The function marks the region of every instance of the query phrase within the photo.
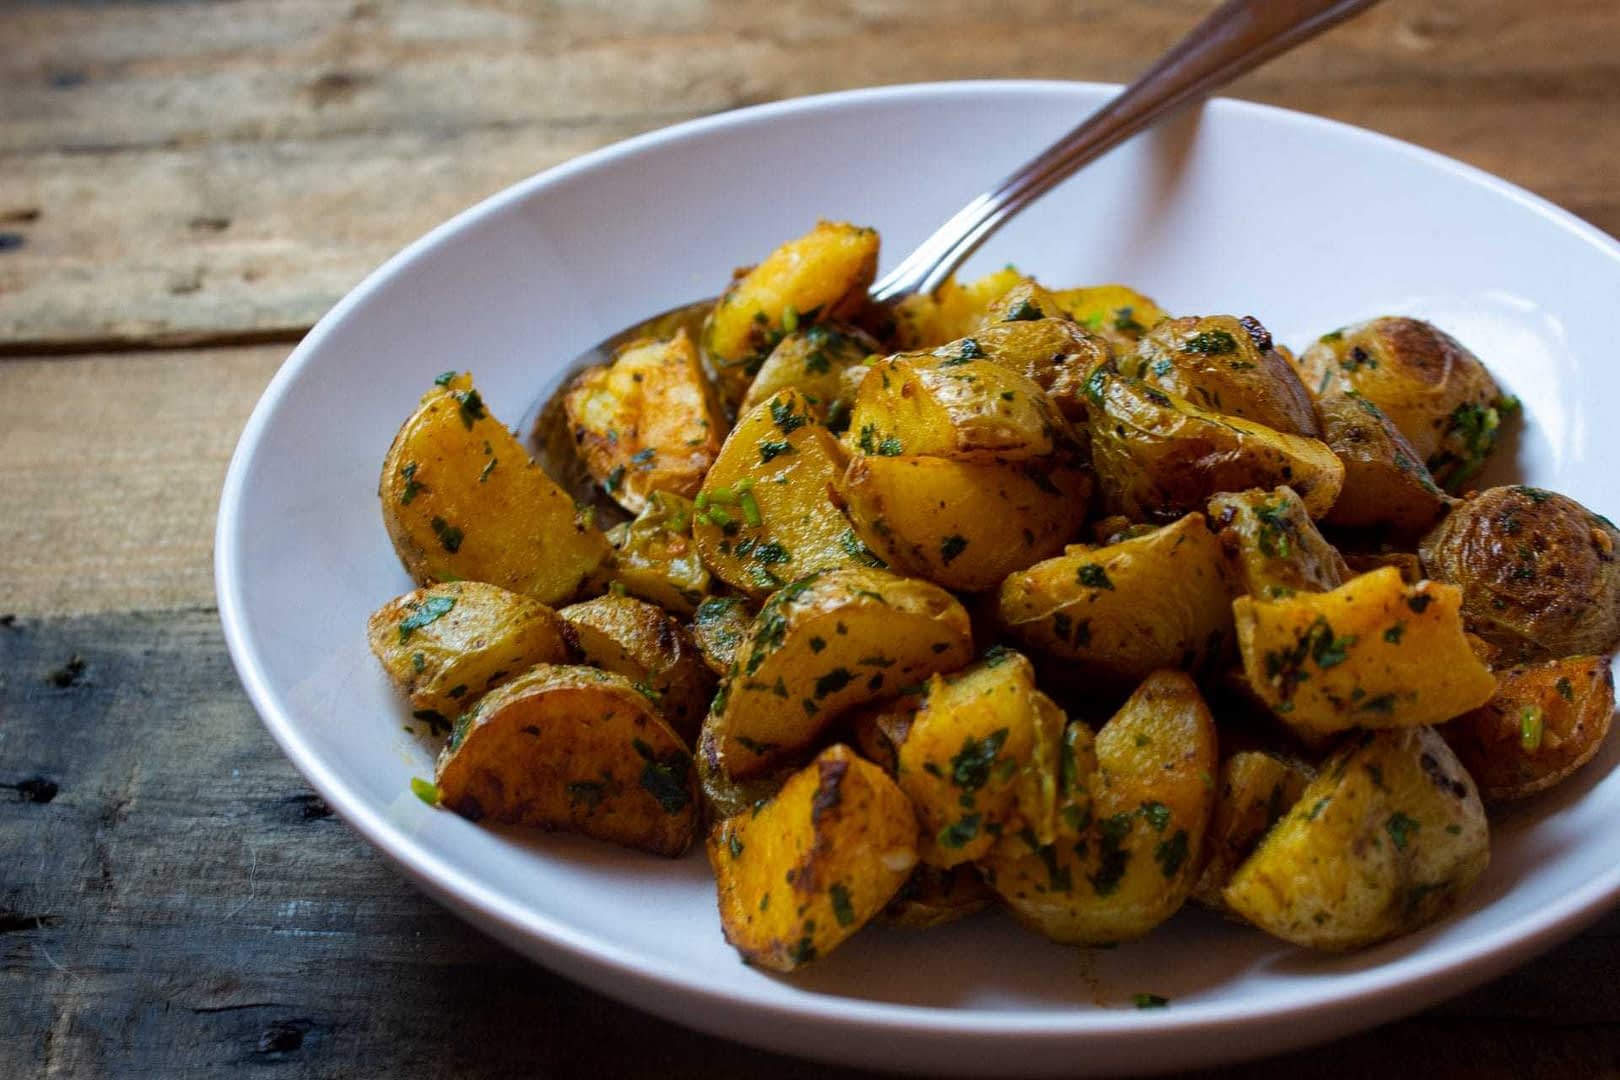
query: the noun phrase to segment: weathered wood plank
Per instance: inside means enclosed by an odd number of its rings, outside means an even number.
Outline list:
[[[533,966],[455,920],[405,885],[305,787],[252,716],[224,653],[212,610],[18,620],[0,633],[0,1024],[0,1076],[186,1078],[251,1064],[266,1076],[530,1077],[535,1076],[791,1077],[858,1076],[748,1050],[633,1012]],[[1620,1056],[1619,913],[1564,947],[1475,993],[1403,1023],[1248,1069],[1208,1072],[1207,1078],[1325,1076],[1525,1077],[1610,1074]],[[64,666],[76,655],[84,664],[75,677]]]
[[[505,184],[603,143],[679,119],[783,96],[869,84],[996,75],[1122,79],[1135,72],[1210,5],[1190,0],[1027,4],[1015,19],[990,0],[852,5],[822,0],[785,9],[763,0],[616,5],[610,19],[592,5],[455,2],[346,5],[295,0],[255,0],[227,5],[31,5],[0,10],[0,72],[0,302],[0,350],[18,352],[296,336],[364,273],[426,228]],[[1616,232],[1620,227],[1620,82],[1620,8],[1600,0],[1564,0],[1530,9],[1501,0],[1463,7],[1450,0],[1412,0],[1384,6],[1240,83],[1237,95],[1315,111],[1409,138],[1508,176]]]

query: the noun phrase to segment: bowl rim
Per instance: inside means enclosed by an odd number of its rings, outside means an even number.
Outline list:
[[[780,100],[688,120],[602,147],[544,170],[492,194],[421,236],[370,273],[319,320],[278,369],[255,406],[233,452],[220,498],[214,545],[216,595],[226,646],[247,695],[277,744],[328,805],[426,892],[504,940],[611,995],[626,998],[625,981],[718,1009],[785,1021],[832,1023],[895,1034],[994,1036],[1065,1040],[1081,1036],[1188,1035],[1247,1023],[1282,1024],[1358,1007],[1380,1017],[1415,1011],[1443,995],[1478,984],[1581,930],[1620,899],[1620,865],[1613,866],[1517,922],[1470,939],[1421,950],[1356,972],[1336,973],[1278,1005],[1194,1001],[1149,1011],[1098,1009],[1008,1011],[898,1004],[809,992],[788,1002],[758,1000],[741,991],[710,986],[673,964],[584,932],[502,896],[475,876],[456,869],[386,817],[386,807],[368,805],[303,736],[269,679],[245,620],[241,531],[246,477],[262,440],[292,386],[337,324],[405,268],[425,258],[458,232],[575,176],[697,134],[767,123],[791,114],[956,95],[979,96],[1035,92],[1101,98],[1120,89],[1117,84],[1061,80],[986,79],[904,84],[853,89]],[[1511,200],[1620,262],[1620,242],[1561,207],[1493,174],[1414,144],[1336,120],[1256,102],[1216,97],[1200,106],[1207,111],[1258,114],[1273,123],[1313,128],[1405,157]],[[1391,1009],[1388,994],[1403,990],[1400,1003]],[[691,1017],[688,1024],[723,1029]]]

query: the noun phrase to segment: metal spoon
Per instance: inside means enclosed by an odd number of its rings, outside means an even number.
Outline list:
[[[910,295],[934,292],[1002,224],[1067,177],[1181,105],[1204,96],[1267,61],[1373,5],[1378,0],[1227,0],[1123,91],[1048,148],[962,208],[870,289],[872,300],[889,304]],[[718,299],[712,297],[671,309],[626,328],[581,354],[561,372],[559,383],[534,413],[534,443],[543,467],[578,498],[587,500],[598,494],[576,458],[562,415],[561,399],[572,374],[586,367],[610,362],[621,347],[641,338],[670,334],[683,325],[695,333]]]

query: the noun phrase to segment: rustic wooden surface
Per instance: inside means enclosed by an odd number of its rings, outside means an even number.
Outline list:
[[[247,1064],[284,1076],[825,1076],[829,1070],[712,1040],[611,1003],[514,957],[413,892],[318,802],[263,733],[229,669],[211,605],[210,528],[225,463],[253,401],[294,340],[365,272],[426,228],[510,182],[598,145],[680,119],[789,95],[881,83],[971,76],[1125,79],[1212,5],[1204,0],[799,0],[622,0],[616,3],[433,0],[9,3],[0,4],[0,571],[0,1076],[204,1076]],[[1234,95],[1317,112],[1409,139],[1501,174],[1620,234],[1620,5],[1611,0],[1389,0],[1364,18],[1243,81]],[[1611,916],[1566,946],[1460,1001],[1314,1053],[1273,1060],[1245,1075],[1620,1076],[1620,917]]]

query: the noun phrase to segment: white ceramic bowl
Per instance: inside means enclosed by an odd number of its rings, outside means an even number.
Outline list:
[[[371,276],[314,328],[277,375],[245,428],[223,492],[216,547],[218,597],[228,645],[247,691],[276,740],[330,805],[434,897],[523,952],[579,981],[673,1020],[760,1046],[843,1062],[930,1072],[1080,1073],[1192,1066],[1275,1052],[1375,1024],[1476,984],[1574,932],[1620,896],[1620,789],[1615,743],[1571,782],[1496,826],[1491,870],[1456,915],[1430,930],[1348,958],[1316,957],[1189,910],[1139,944],[1090,953],[1051,945],[993,914],[923,935],[872,928],[806,973],[782,979],[743,966],[722,940],[703,856],[669,862],[567,837],[498,832],[425,807],[407,791],[411,776],[432,774],[430,748],[402,731],[403,708],[364,644],[366,615],[411,584],[392,554],[374,494],[388,441],[436,373],[470,367],[494,412],[512,423],[558,380],[558,364],[636,318],[718,291],[730,272],[826,216],[878,226],[892,261],[965,201],[1101,103],[1113,87],[1004,81],[888,88],[784,102],[692,122],[601,150],[514,186],[430,233]],[[1175,312],[1253,313],[1294,347],[1349,321],[1389,312],[1432,318],[1476,350],[1525,405],[1528,422],[1485,479],[1518,476],[1567,492],[1602,512],[1620,510],[1620,427],[1602,417],[1620,390],[1612,355],[1620,244],[1554,207],[1493,177],[1396,141],[1308,116],[1223,99],[1121,149],[1047,196],[991,241],[968,273],[1010,261],[1054,284],[1129,281]],[[1166,1009],[1133,1010],[1129,996],[1146,990],[1172,999]]]

